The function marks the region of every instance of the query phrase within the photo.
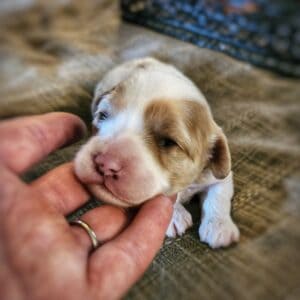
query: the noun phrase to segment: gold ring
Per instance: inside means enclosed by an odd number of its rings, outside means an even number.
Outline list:
[[[100,245],[100,243],[97,238],[95,233],[89,225],[85,222],[79,219],[76,220],[68,222],[71,224],[69,225],[74,225],[78,226],[82,228],[86,231],[90,238],[92,243],[92,246],[93,250],[97,249]]]

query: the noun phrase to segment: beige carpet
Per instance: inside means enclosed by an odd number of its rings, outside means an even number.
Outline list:
[[[127,299],[264,299],[300,299],[300,104],[300,80],[281,78],[230,58],[222,54],[196,47],[120,21],[118,7],[116,1],[63,1],[3,0],[0,5],[0,118],[54,111],[70,111],[90,122],[89,107],[94,84],[114,65],[132,58],[150,55],[175,65],[195,81],[207,98],[217,121],[223,128],[229,139],[232,155],[235,178],[235,195],[233,203],[233,216],[241,231],[241,241],[237,246],[224,250],[213,251],[199,241],[197,233],[200,213],[196,199],[188,206],[194,217],[194,227],[182,237],[174,240],[168,239],[145,275],[128,293]],[[55,153],[26,176],[29,181],[56,165],[71,159],[79,144]]]

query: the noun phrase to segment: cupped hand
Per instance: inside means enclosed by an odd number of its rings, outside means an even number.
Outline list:
[[[66,300],[87,299],[116,299],[121,297],[142,275],[161,246],[172,212],[172,203],[170,199],[160,196],[148,201],[143,205],[130,223],[124,210],[108,205],[103,205],[84,214],[81,219],[87,222],[95,232],[99,241],[103,243],[101,247],[90,253],[91,243],[88,235],[82,228],[68,225],[65,216],[88,200],[89,195],[74,175],[72,162],[60,166],[41,177],[29,185],[22,182],[18,176],[53,151],[74,141],[80,137],[86,128],[78,117],[65,113],[52,113],[43,115],[13,119],[0,122],[0,299],[7,300],[31,299],[62,299]]]

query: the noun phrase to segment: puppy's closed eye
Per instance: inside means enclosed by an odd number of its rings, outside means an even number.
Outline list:
[[[177,142],[173,139],[169,137],[158,137],[157,142],[157,143],[159,147],[164,149],[168,149],[178,146]]]

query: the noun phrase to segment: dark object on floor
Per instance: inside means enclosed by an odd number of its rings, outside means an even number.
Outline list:
[[[290,76],[300,77],[300,2],[293,0],[226,0],[221,1],[213,0],[179,0],[175,1],[167,0],[121,0],[123,18],[128,21],[148,27],[155,30],[192,43],[199,46],[220,51],[247,62]]]

